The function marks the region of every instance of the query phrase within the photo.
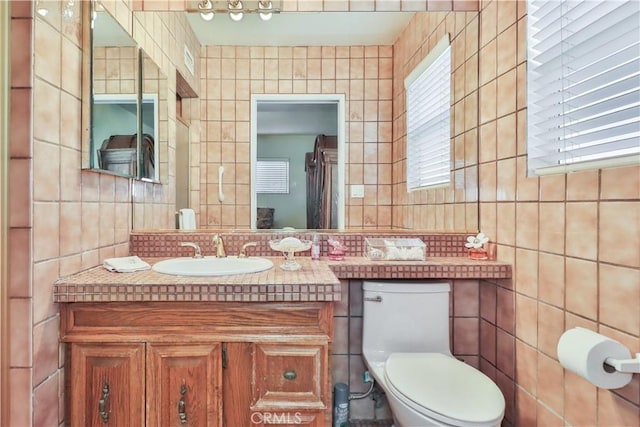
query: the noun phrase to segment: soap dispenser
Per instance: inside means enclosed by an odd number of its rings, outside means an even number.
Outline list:
[[[319,238],[317,234],[313,234],[312,238],[311,253],[311,259],[314,260],[319,260],[320,258],[320,243]]]

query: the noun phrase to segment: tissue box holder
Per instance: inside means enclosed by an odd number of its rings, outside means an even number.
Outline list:
[[[365,238],[365,257],[371,260],[392,261],[424,261],[426,258],[426,245],[421,239],[415,238]]]

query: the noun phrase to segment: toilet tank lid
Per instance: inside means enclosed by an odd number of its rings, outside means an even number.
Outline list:
[[[397,280],[399,281],[363,281],[363,290],[384,293],[435,293],[450,292],[450,286],[448,282],[411,281]]]

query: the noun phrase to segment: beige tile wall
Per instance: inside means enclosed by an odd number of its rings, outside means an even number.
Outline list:
[[[11,108],[9,154],[9,315],[11,324],[9,381],[11,390],[10,426],[56,425],[64,419],[63,358],[58,342],[59,315],[57,306],[51,302],[52,286],[58,277],[71,274],[99,264],[106,257],[128,255],[129,234],[132,224],[132,188],[136,209],[144,212],[137,225],[147,228],[173,226],[173,215],[170,167],[172,152],[169,143],[164,166],[167,178],[162,185],[136,182],[133,186],[128,179],[82,170],[81,161],[82,28],[79,19],[81,2],[75,2],[77,20],[63,22],[60,12],[61,2],[46,2],[50,13],[44,18],[34,13],[32,1],[19,1],[11,3]],[[146,32],[143,24],[137,23],[136,35],[157,64],[161,64],[175,86],[175,60],[169,60],[169,53],[182,60],[182,45],[187,41],[195,55],[199,53],[193,46],[196,37],[184,31],[187,22],[183,17],[149,12],[152,30]],[[133,28],[130,1],[113,1],[103,3],[126,28]],[[167,102],[168,120],[161,130],[168,136],[172,131],[170,121],[175,119],[175,103]],[[183,43],[168,53],[157,47],[169,45],[170,35]],[[175,98],[170,85],[167,92]]]
[[[434,12],[415,16],[394,45],[393,78],[393,228],[468,231],[472,232],[478,229],[478,141],[479,135],[477,115],[478,105],[478,44],[479,20],[477,12]],[[406,192],[406,117],[404,79],[446,33],[450,35],[452,59],[451,94],[452,107],[451,130],[452,164],[451,183],[449,187]]]
[[[199,225],[211,228],[227,227],[250,228],[250,94],[344,94],[346,98],[346,150],[347,155],[346,184],[364,184],[366,196],[362,199],[347,199],[346,228],[390,228],[391,221],[392,72],[392,46],[256,47],[208,46],[202,48],[201,115],[200,212]],[[226,168],[223,189],[226,197],[223,205],[217,200],[218,170],[220,164]]]
[[[137,94],[137,57],[138,53],[136,47],[97,47],[92,50],[94,55],[93,62],[93,82],[94,94]]]
[[[189,27],[186,18],[183,14],[168,12],[134,12],[132,22],[134,39],[159,69],[160,75],[166,78],[166,102],[160,102],[160,118],[167,117],[160,122],[160,159],[159,172],[162,185],[137,180],[132,183],[133,213],[133,229],[160,229],[175,228],[175,192],[176,106],[176,75],[177,69],[197,94],[200,90],[199,45],[195,36]],[[199,119],[198,108],[190,107],[191,115],[186,118],[190,123],[191,142],[193,143],[192,152],[196,151],[199,140]],[[184,50],[186,46],[195,59],[195,70],[193,76],[184,64]],[[164,87],[165,83],[159,81],[159,86]]]
[[[640,422],[640,380],[637,375],[629,386],[618,390],[601,390],[560,367],[556,352],[557,341],[564,330],[577,326],[587,327],[625,343],[633,353],[640,351],[640,167],[612,168],[541,177],[526,177],[526,6],[524,1],[483,1],[480,15],[479,136],[480,228],[499,244],[497,257],[514,265],[514,280],[496,282],[482,281],[480,285],[481,337],[481,366],[499,385],[507,398],[507,419],[512,425],[638,426]]]

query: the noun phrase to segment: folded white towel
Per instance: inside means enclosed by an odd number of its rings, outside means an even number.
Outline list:
[[[196,221],[195,212],[193,209],[189,209],[185,208],[179,210],[179,229],[186,230],[192,230],[196,229]]]
[[[141,259],[137,256],[128,256],[130,257],[110,258],[104,260],[103,264],[104,268],[110,271],[117,272],[132,272],[150,269],[150,265]]]

